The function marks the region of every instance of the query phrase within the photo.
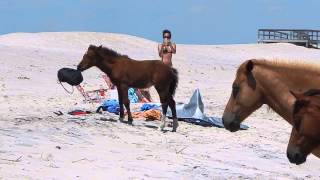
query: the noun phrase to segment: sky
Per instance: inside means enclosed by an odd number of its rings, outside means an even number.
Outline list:
[[[320,30],[319,15],[320,0],[160,0],[46,0],[0,0],[0,35],[9,33],[20,32],[88,31],[101,32],[107,32],[127,34],[133,35],[160,42],[162,39],[162,29],[171,29],[173,41],[180,44],[226,44],[255,43],[257,40],[257,29],[262,28],[280,28],[313,29]]]

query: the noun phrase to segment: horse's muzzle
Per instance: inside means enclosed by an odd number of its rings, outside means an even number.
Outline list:
[[[299,165],[305,162],[306,160],[306,156],[303,152],[299,151],[301,150],[297,147],[292,146],[287,149],[287,156],[291,164],[292,163],[298,165]]]
[[[240,128],[240,122],[237,118],[236,114],[234,113],[225,113],[222,118],[223,123],[225,128],[230,131],[233,132],[235,132],[239,130]]]

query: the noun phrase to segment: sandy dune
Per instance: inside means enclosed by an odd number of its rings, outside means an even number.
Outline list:
[[[291,165],[286,158],[286,148],[291,127],[281,118],[264,107],[256,112],[244,123],[250,127],[247,131],[231,133],[223,129],[197,126],[181,122],[177,133],[157,131],[158,122],[135,121],[135,127],[117,122],[118,117],[111,114],[96,114],[80,117],[72,117],[68,115],[58,116],[52,113],[59,110],[64,113],[81,107],[94,112],[99,104],[85,104],[80,94],[76,91],[71,95],[66,93],[57,82],[56,71],[63,67],[75,67],[82,57],[89,44],[102,45],[112,48],[135,59],[157,59],[157,43],[133,36],[107,33],[92,33],[70,32],[68,33],[19,33],[0,36],[0,179],[159,179],[228,179],[232,178],[243,179],[250,178],[267,179],[320,179],[320,160],[311,155],[302,166]],[[205,106],[205,113],[210,116],[221,116],[230,94],[231,86],[237,66],[245,60],[253,58],[264,58],[285,59],[299,61],[317,62],[320,58],[320,51],[287,44],[209,45],[178,45],[173,64],[178,70],[180,79],[176,97],[177,102],[186,102],[196,87],[200,89]],[[99,70],[93,68],[83,73],[85,80],[84,85],[87,90],[99,88],[103,81]],[[157,100],[157,94],[152,90],[153,98]]]

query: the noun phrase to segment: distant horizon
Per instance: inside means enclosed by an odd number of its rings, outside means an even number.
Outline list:
[[[40,31],[38,32],[13,32],[4,34],[0,34],[0,36],[11,34],[20,33],[27,33],[25,34],[31,33],[29,34],[36,33],[74,33],[107,33],[123,35],[133,36],[139,38],[140,38],[151,41],[155,42],[159,42],[157,41],[143,37],[132,34],[119,33],[115,32],[108,32],[90,31]],[[256,42],[240,43],[229,43],[211,44],[204,44],[186,43],[177,43],[175,44],[188,45],[233,45],[250,44],[259,44],[258,40],[258,38]],[[288,29],[291,30],[316,30],[314,29]],[[280,29],[278,30],[282,30],[284,29]]]
[[[158,41],[157,41],[143,37],[132,34],[119,33],[115,32],[108,32],[90,31],[41,31],[37,32],[12,32],[3,34],[0,34],[0,36],[2,36],[12,34],[24,33],[28,34],[29,33],[31,34],[36,33],[74,33],[80,32],[89,33],[109,33],[123,35],[134,36],[140,38],[141,38],[155,42],[160,42]],[[256,42],[240,43],[224,43],[216,44],[205,44],[187,43],[183,43],[175,42],[176,44],[187,45],[226,45],[249,44],[258,44],[257,40]]]
[[[257,43],[257,29],[309,29],[320,30],[320,25],[318,21],[317,7],[320,7],[320,1],[316,0],[307,0],[303,1],[295,0],[252,0],[244,2],[235,0],[217,1],[219,0],[202,0],[198,1],[184,0],[171,1],[167,0],[159,1],[152,1],[146,0],[132,1],[124,0],[120,1],[86,0],[80,0],[76,2],[68,1],[44,0],[31,0],[27,1],[11,0],[2,0],[0,3],[0,19],[1,23],[0,35],[21,32],[29,33],[44,32],[101,32],[133,35],[139,37],[158,42],[162,41],[161,33],[163,29],[168,29],[172,31],[172,40],[178,44],[197,44],[201,45],[222,44],[248,44]],[[308,4],[308,8],[300,9]]]

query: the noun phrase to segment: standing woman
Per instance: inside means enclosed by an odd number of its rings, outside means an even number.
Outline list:
[[[162,43],[158,45],[158,49],[159,55],[160,56],[163,63],[171,67],[172,65],[172,54],[175,54],[176,52],[176,44],[172,42],[171,41],[171,33],[170,31],[166,29],[165,31],[164,29],[162,33],[163,37],[163,41]]]

